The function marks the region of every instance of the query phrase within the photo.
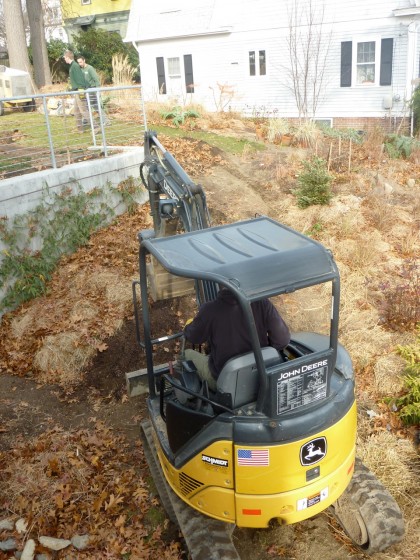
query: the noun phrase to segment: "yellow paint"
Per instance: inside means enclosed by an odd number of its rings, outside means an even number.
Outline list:
[[[258,448],[269,449],[269,467],[236,466],[236,493],[263,495],[269,493],[275,494],[306,486],[306,471],[312,468],[307,466],[303,467],[300,462],[300,449],[302,445],[319,436],[324,436],[327,440],[327,453],[324,459],[318,464],[322,464],[322,476],[326,476],[336,471],[349,455],[355,444],[356,424],[356,405],[354,404],[352,410],[338,422],[327,430],[298,441],[270,447],[262,445]],[[252,446],[235,446],[235,458],[239,449],[253,449]]]
[[[61,0],[62,7],[63,19],[95,15],[112,13],[121,11],[130,10],[131,4],[131,0],[92,0],[90,4],[82,5],[81,0]]]
[[[356,425],[356,404],[337,424],[324,431],[314,434],[299,441],[270,446],[259,445],[254,447],[233,445],[231,441],[217,441],[198,454],[179,470],[172,466],[157,445],[159,458],[168,481],[175,493],[188,504],[203,513],[215,518],[236,523],[240,527],[266,528],[272,519],[277,519],[280,523],[287,524],[295,523],[321,512],[334,502],[344,491],[351,479],[354,469]],[[327,454],[320,462],[310,466],[302,466],[300,462],[300,447],[312,439],[324,436],[327,441]],[[269,465],[265,467],[238,466],[236,456],[238,448],[245,449],[269,449]],[[312,481],[306,482],[306,472],[315,466],[320,466],[320,476]],[[228,461],[226,466],[219,466],[203,460],[203,456],[210,458],[214,458]],[[184,486],[179,482],[184,476],[191,484]]]

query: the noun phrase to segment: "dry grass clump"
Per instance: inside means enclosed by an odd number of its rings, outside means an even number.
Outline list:
[[[85,321],[96,318],[100,312],[97,306],[91,302],[87,300],[81,300],[77,301],[71,310],[69,316],[69,321],[72,323],[77,323],[79,322],[83,324]]]
[[[372,194],[367,197],[365,203],[366,217],[375,228],[384,233],[390,229],[398,219],[398,214],[394,206],[390,204],[386,197],[378,194]]]
[[[381,262],[383,250],[378,250],[375,246],[375,240],[370,236],[355,234],[353,238],[348,238],[341,241],[331,240],[331,247],[337,260],[346,264],[350,270],[357,272],[365,278],[368,274],[368,269]]]
[[[383,397],[390,396],[396,396],[403,389],[404,383],[401,376],[406,364],[404,360],[399,356],[395,354],[387,354],[378,358],[374,366],[374,370],[375,388],[378,395]]]
[[[132,114],[138,114],[140,109],[139,98],[139,92],[126,89],[124,90],[108,92],[109,97],[112,101],[112,105],[116,107],[123,108],[125,119],[130,118],[131,120]],[[112,67],[113,71],[112,80],[114,86],[122,86],[133,85],[133,79],[136,69],[128,61],[128,56],[124,56],[123,54],[116,54],[112,56]]]
[[[267,140],[270,142],[279,142],[284,134],[290,133],[290,126],[289,122],[285,119],[281,118],[274,118],[269,120],[267,134]]]
[[[322,334],[328,334],[330,325],[331,295],[331,287],[329,283],[325,283],[282,296],[282,306],[284,310],[282,315],[292,332],[305,331],[316,332]]]
[[[112,66],[113,72],[112,79],[114,86],[123,85],[132,85],[134,76],[136,70],[128,61],[128,56],[119,53],[112,56]]]
[[[111,305],[122,309],[127,308],[132,306],[132,293],[131,284],[132,278],[126,277],[114,272],[104,270],[100,272],[89,275],[86,283],[94,289],[104,290],[106,299]]]
[[[420,233],[417,225],[412,225],[403,229],[405,231],[401,231],[401,235],[398,236],[398,240],[395,244],[400,253],[402,257],[413,257],[420,252]],[[394,232],[394,237],[396,237],[395,232],[395,228],[390,232],[391,236]]]
[[[53,380],[66,387],[73,386],[81,380],[83,372],[97,352],[105,347],[103,343],[104,334],[110,334],[119,330],[124,322],[122,317],[132,306],[132,296],[130,279],[113,272],[104,270],[99,270],[94,273],[85,272],[73,278],[68,291],[67,308],[61,311],[61,332],[50,334],[44,338],[41,345],[35,353],[33,364],[37,371],[37,379],[42,382],[49,382]],[[105,316],[101,317],[96,304],[85,295],[93,293],[104,296],[105,300],[102,304],[101,311]],[[15,327],[15,332],[21,331],[28,321],[20,322]],[[101,330],[98,329],[98,320],[101,324]]]
[[[419,510],[420,489],[418,483],[419,469],[420,465],[416,451],[409,440],[400,438],[385,430],[369,436],[365,441],[359,437],[357,443],[358,454],[365,464],[381,481],[393,496],[397,498],[400,505],[409,505],[413,507],[417,503],[417,509]]]
[[[303,120],[300,124],[292,129],[294,140],[297,144],[302,146],[306,148],[314,148],[323,138],[323,134],[321,130],[314,121],[307,120]]]
[[[413,148],[409,157],[409,161],[416,165],[420,165],[420,147],[417,147],[417,146]]]
[[[384,146],[384,133],[382,129],[378,127],[373,130],[368,131],[363,144],[364,151],[368,158],[374,161],[380,160],[383,156]]]
[[[38,379],[42,382],[52,382],[56,373],[59,377],[60,384],[64,386],[73,386],[81,380],[83,370],[89,362],[90,359],[96,354],[96,350],[94,346],[81,343],[81,332],[65,332],[54,335],[50,335],[45,338],[40,348],[35,354],[33,363],[35,368],[39,371]]]
[[[40,311],[36,304],[32,304],[23,314],[16,315],[12,320],[11,325],[11,329],[13,336],[17,339],[22,339],[26,335],[39,329],[47,329],[49,325],[48,317],[38,311]]]
[[[342,284],[339,334],[340,340],[350,354],[356,369],[367,366],[379,355],[386,351],[392,341],[392,336],[379,325],[379,313],[370,303],[368,297],[365,276],[355,272],[348,272]]]

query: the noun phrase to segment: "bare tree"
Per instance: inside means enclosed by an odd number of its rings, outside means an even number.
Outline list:
[[[5,27],[3,11],[3,2],[4,1],[0,0],[0,47],[5,47],[7,42],[6,40]]]
[[[5,29],[9,59],[11,67],[29,72],[31,71],[26,41],[23,13],[20,0],[8,0],[3,3]]]
[[[294,94],[300,120],[306,120],[316,115],[316,111],[325,87],[325,75],[327,67],[327,58],[333,33],[324,29],[324,6],[320,6],[318,13],[312,0],[300,2],[299,0],[294,0],[289,16],[289,33],[287,38],[290,66],[287,70],[289,79],[288,86]]]
[[[37,86],[40,87],[51,83],[51,74],[48,59],[47,47],[45,37],[44,21],[43,8],[41,0],[27,0],[27,9],[29,21],[34,71],[34,79]]]

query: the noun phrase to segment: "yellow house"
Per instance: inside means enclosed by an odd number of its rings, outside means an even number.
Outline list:
[[[91,27],[96,27],[110,31],[116,31],[123,37],[125,37],[130,10],[131,4],[131,0],[61,0],[61,4],[65,29],[68,35],[70,42],[73,35]]]

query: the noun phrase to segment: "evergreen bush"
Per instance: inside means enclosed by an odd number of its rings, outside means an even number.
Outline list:
[[[314,157],[311,159],[303,162],[304,170],[299,175],[297,180],[300,187],[294,191],[298,201],[299,208],[305,208],[311,205],[323,205],[328,204],[332,197],[331,186],[332,176],[328,173],[326,160],[318,157]]]
[[[417,87],[414,92],[411,101],[411,109],[413,114],[414,120],[414,130],[415,134],[419,135],[420,133],[420,87]]]

